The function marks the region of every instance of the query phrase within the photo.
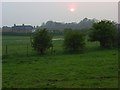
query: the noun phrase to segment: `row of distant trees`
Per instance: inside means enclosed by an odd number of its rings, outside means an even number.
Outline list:
[[[85,18],[78,23],[74,22],[70,23],[64,23],[60,22],[48,21],[47,22],[42,24],[41,27],[42,28],[46,28],[51,31],[55,31],[53,30],[57,31],[55,30],[60,31],[62,32],[65,28],[78,29],[87,29],[92,27],[90,26],[94,25],[92,24],[98,20],[94,19],[91,19]]]
[[[100,42],[100,46],[103,48],[108,48],[117,47],[118,45],[119,36],[118,33],[115,23],[107,20],[102,20],[93,24],[92,28],[90,28],[88,35],[89,36],[89,40],[92,41],[98,41]],[[81,30],[65,29],[64,32],[64,44],[63,46],[65,51],[70,52],[76,52],[83,51],[86,43],[85,42],[85,35],[86,35],[85,33],[80,31]],[[40,54],[44,54],[48,48],[53,47],[52,40],[52,36],[48,31],[48,30],[44,28],[45,29],[42,29],[38,28],[34,33],[31,38],[32,47]]]

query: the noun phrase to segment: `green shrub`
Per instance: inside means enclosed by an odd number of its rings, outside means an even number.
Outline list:
[[[38,28],[36,31],[37,32],[33,32],[35,33],[31,36],[31,42],[32,46],[38,53],[39,54],[44,54],[46,50],[50,48],[52,45],[52,35],[47,31],[49,30],[43,29]]]
[[[81,51],[85,50],[84,49],[85,43],[85,38],[83,33],[77,30],[67,29],[69,30],[65,30],[64,37],[64,50],[71,53],[75,53]]]
[[[110,21],[106,20],[102,20],[102,21],[95,23],[93,25],[91,29],[91,31],[89,35],[91,41],[99,41],[100,42],[100,46],[104,48],[109,48],[114,47],[115,43],[115,39],[117,35],[117,29],[114,23]]]

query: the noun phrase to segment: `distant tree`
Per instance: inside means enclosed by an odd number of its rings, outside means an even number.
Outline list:
[[[100,22],[94,23],[91,29],[91,31],[89,35],[90,36],[90,40],[93,41],[99,41],[100,42],[100,46],[105,48],[109,48],[114,46],[114,41],[116,37],[117,33],[116,25],[114,24],[115,23],[107,20],[101,20]]]
[[[49,33],[47,29],[43,29],[37,28],[37,29],[31,37],[31,43],[33,48],[40,54],[44,54],[46,50],[50,48],[52,45],[52,37],[50,33]]]
[[[72,53],[77,53],[75,52],[83,51],[85,44],[85,38],[83,33],[77,30],[67,29],[65,30],[64,41],[64,47],[65,51]]]

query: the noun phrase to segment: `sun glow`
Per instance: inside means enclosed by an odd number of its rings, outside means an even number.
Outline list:
[[[68,10],[71,12],[75,12],[77,9],[77,3],[69,3],[68,6]]]
[[[76,10],[73,8],[71,8],[70,11],[73,12]]]

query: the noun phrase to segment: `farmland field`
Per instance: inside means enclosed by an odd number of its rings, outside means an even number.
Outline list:
[[[53,41],[55,51],[52,55],[49,49],[46,54],[46,55],[41,56],[37,55],[35,51],[31,48],[30,41],[30,37],[26,36],[3,36],[2,39],[2,55],[3,53],[2,60],[2,84],[3,88],[117,88],[118,86],[118,54],[116,49],[101,49],[98,42],[88,42],[86,39],[86,47],[84,52],[83,53],[75,54],[65,54],[63,51],[62,44],[63,46],[63,41],[61,40],[57,40]],[[53,37],[56,38],[60,38],[58,37]]]

